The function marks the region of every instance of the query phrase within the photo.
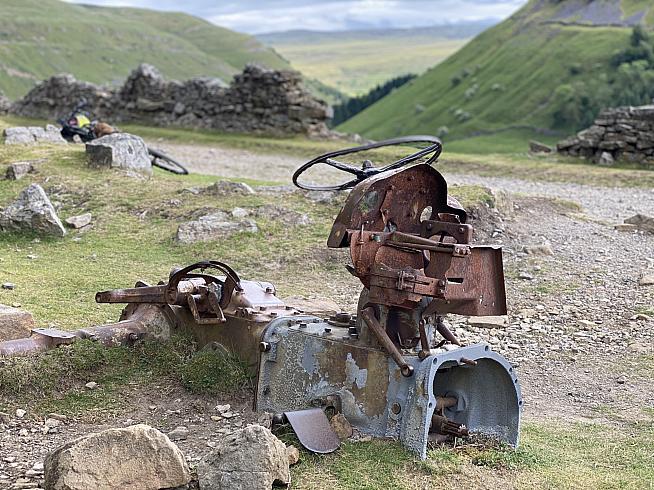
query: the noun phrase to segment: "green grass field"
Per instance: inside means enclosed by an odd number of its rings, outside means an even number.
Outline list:
[[[227,82],[249,62],[257,62],[273,68],[286,68],[288,63],[253,37],[226,29],[189,15],[128,8],[108,8],[72,4],[56,0],[2,0],[0,7],[0,88],[11,100],[24,95],[35,83],[54,74],[65,72],[74,74],[78,79],[102,84],[122,81],[139,63],[145,62],[155,65],[169,78],[186,79],[196,76],[216,76]]]
[[[442,127],[449,128],[449,138],[457,139],[480,131],[518,129],[522,127],[550,128],[554,125],[552,97],[558,85],[570,83],[583,83],[598,76],[606,71],[609,59],[615,51],[626,46],[631,32],[630,28],[558,24],[547,22],[557,9],[563,8],[560,2],[543,3],[533,0],[507,20],[481,34],[445,61],[341,125],[338,129],[348,132],[356,132],[372,138],[392,137],[400,133],[416,133],[435,132]],[[646,20],[654,26],[654,10],[649,8],[649,2],[611,0],[622,5],[624,15],[645,10],[649,12]],[[561,137],[575,128],[562,128]]]

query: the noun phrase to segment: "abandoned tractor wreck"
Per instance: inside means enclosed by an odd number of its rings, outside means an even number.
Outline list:
[[[299,168],[292,179],[302,189],[335,190],[352,189],[330,232],[328,247],[349,247],[352,264],[345,267],[363,283],[356,314],[340,313],[326,319],[283,304],[271,283],[242,280],[232,268],[219,261],[203,261],[171,272],[168,282],[153,286],[140,282],[133,288],[100,292],[95,296],[98,303],[127,303],[119,322],[72,332],[36,328],[30,338],[0,343],[0,355],[16,355],[55,347],[82,338],[95,339],[108,345],[129,344],[144,339],[166,339],[176,332],[191,332],[200,345],[209,345],[234,353],[247,362],[257,379],[254,409],[277,414],[274,421],[291,423],[302,445],[315,452],[328,453],[340,445],[326,417],[341,412],[359,432],[373,436],[395,438],[424,459],[428,443],[480,432],[517,446],[522,402],[517,376],[508,361],[484,344],[462,345],[442,321],[447,312],[465,315],[506,315],[506,303],[501,248],[472,244],[473,229],[462,206],[448,195],[446,179],[432,166],[442,149],[439,139],[424,136],[395,139],[321,155]],[[339,156],[407,143],[429,145],[381,169],[366,160],[360,168],[334,159]],[[352,174],[353,178],[339,185],[309,185],[299,180],[305,172],[318,163]]]

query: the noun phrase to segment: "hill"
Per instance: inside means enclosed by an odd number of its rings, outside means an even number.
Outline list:
[[[338,129],[360,133],[369,137],[378,138],[414,132],[449,132],[449,136],[455,138],[513,130],[545,129],[545,133],[554,128],[561,134],[575,130],[578,123],[557,121],[555,115],[568,106],[580,105],[585,101],[566,96],[566,92],[592,87],[592,92],[604,88],[596,85],[616,70],[610,66],[615,52],[628,46],[633,26],[639,24],[654,25],[654,8],[648,0],[532,0],[510,18],[482,33],[447,60],[378,102],[345,123]]]
[[[326,32],[299,30],[257,35],[259,40],[272,47],[291,63],[297,69],[308,76],[351,96],[361,95],[394,77],[410,73],[419,74],[438,63],[456,51],[470,39],[495,22],[491,20],[412,29],[379,29]]]
[[[112,8],[71,4],[55,0],[2,0],[0,11],[0,90],[13,99],[23,95],[38,81],[57,73],[68,72],[80,79],[98,83],[122,80],[138,63],[145,62],[155,65],[166,77],[184,79],[196,76],[214,76],[228,81],[249,62],[257,62],[272,68],[286,68],[288,63],[253,37],[226,29],[189,15],[130,8]]]

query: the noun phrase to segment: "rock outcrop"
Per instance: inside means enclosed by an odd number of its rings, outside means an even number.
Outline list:
[[[66,144],[65,140],[61,135],[59,128],[49,124],[45,128],[39,127],[15,127],[7,128],[3,131],[4,141],[5,145],[16,145],[51,144]]]
[[[148,176],[152,175],[152,165],[146,144],[140,137],[126,133],[114,133],[86,143],[86,150],[89,166],[100,168],[119,168],[125,170],[137,172]]]
[[[654,164],[654,105],[647,106],[611,108],[603,111],[594,122],[592,126],[580,132],[575,136],[558,143],[557,150],[559,154],[586,158],[603,165],[611,165],[617,160],[648,165]]]
[[[290,483],[289,459],[285,444],[272,434],[271,430],[259,425],[252,425],[226,436],[218,442],[218,446],[199,463],[197,470],[200,488],[204,490],[270,490],[274,483],[285,485]]]
[[[328,105],[316,99],[302,86],[300,73],[289,70],[271,70],[255,65],[248,65],[241,74],[236,75],[229,86],[219,79],[195,78],[183,82],[165,80],[155,67],[143,64],[130,74],[122,87],[115,89],[78,81],[70,75],[57,75],[39,84],[23,98],[12,105],[11,112],[25,117],[54,118],[65,116],[84,99],[87,104],[86,108],[97,117],[112,122],[140,122],[154,125],[217,129],[223,131],[274,134],[301,134],[320,135],[329,133],[326,123],[332,114]]]
[[[191,480],[190,471],[182,453],[163,433],[151,427],[142,424],[120,429],[111,429],[83,436],[66,444],[47,456],[45,462],[45,488],[49,490],[113,490],[117,489],[154,490],[177,487],[188,484]]]
[[[33,232],[44,235],[64,236],[66,232],[53,206],[42,187],[37,184],[31,184],[20,193],[17,200],[8,205],[7,207],[0,211],[0,231],[24,231]]]

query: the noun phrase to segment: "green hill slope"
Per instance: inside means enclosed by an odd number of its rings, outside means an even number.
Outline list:
[[[289,64],[272,50],[264,46],[253,37],[226,29],[189,15],[128,8],[109,8],[70,4],[56,0],[2,0],[0,7],[0,89],[11,98],[16,98],[27,92],[34,83],[55,73],[68,72],[83,80],[99,83],[121,80],[142,61],[154,64],[167,77],[184,79],[195,76],[217,76],[227,81],[248,62],[257,62],[272,68],[286,68]]]
[[[273,47],[296,68],[308,76],[316,79],[350,96],[363,95],[371,89],[395,77],[406,74],[420,74],[455,52],[469,40],[495,22],[487,20],[449,25],[410,29],[380,29],[327,32],[300,30],[256,35],[259,40]]]
[[[457,138],[514,129],[555,127],[554,116],[556,109],[555,92],[560,85],[588,83],[607,73],[612,54],[628,45],[632,26],[639,23],[654,24],[654,5],[648,0],[531,0],[526,6],[504,22],[482,33],[447,60],[391,94],[340,126],[341,130],[360,133],[375,138],[411,133],[437,132],[444,126],[448,128],[450,137]],[[565,132],[574,128],[558,126],[558,131]]]

